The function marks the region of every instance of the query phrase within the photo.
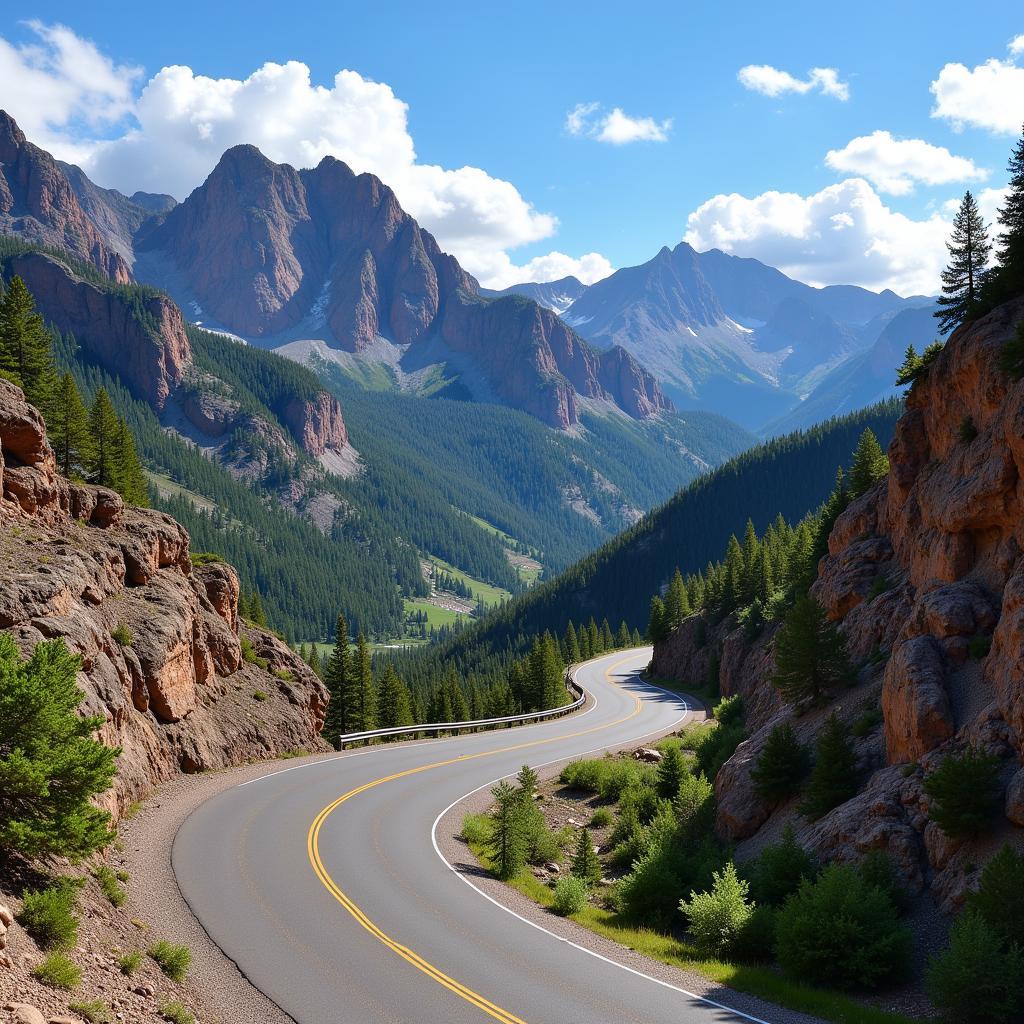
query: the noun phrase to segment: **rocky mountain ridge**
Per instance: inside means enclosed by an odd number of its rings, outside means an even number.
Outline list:
[[[40,640],[60,638],[83,660],[78,682],[85,695],[83,711],[104,716],[101,740],[122,749],[115,786],[104,799],[115,814],[177,772],[197,772],[301,749],[316,750],[324,746],[319,738],[328,699],[322,683],[288,647],[271,634],[240,621],[238,614],[239,583],[233,567],[217,560],[191,561],[189,535],[166,514],[127,506],[115,492],[59,477],[41,417],[16,387],[0,379],[0,627],[11,633],[26,655]]]
[[[752,643],[745,630],[724,623],[709,637],[699,616],[687,620],[654,650],[653,672],[685,682],[716,671],[722,694],[743,694],[750,738],[741,744],[716,778],[719,832],[752,851],[792,820],[803,843],[826,859],[854,859],[873,849],[887,850],[907,884],[916,890],[928,889],[942,909],[956,908],[988,858],[1005,841],[1020,843],[1024,816],[1024,539],[1020,481],[1024,472],[1024,382],[1013,380],[998,368],[999,351],[1024,317],[1024,300],[1018,298],[956,332],[910,395],[889,449],[889,475],[851,505],[837,518],[812,593],[844,633],[852,659],[861,669],[857,687],[832,696],[830,705],[799,717],[782,704],[770,681],[774,670],[771,629]],[[750,773],[773,725],[789,720],[804,742],[812,741],[828,713],[834,710],[847,724],[880,707],[882,719],[854,741],[862,783],[857,795],[813,823],[798,817],[793,803],[771,806],[756,794]],[[923,780],[946,756],[971,747],[1000,759],[1006,814],[976,841],[952,840],[930,818]]]

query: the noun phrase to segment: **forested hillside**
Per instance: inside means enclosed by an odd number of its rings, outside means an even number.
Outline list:
[[[415,688],[436,675],[441,665],[452,662],[464,673],[499,674],[533,637],[549,630],[560,637],[569,621],[586,622],[592,617],[643,629],[647,626],[650,597],[666,584],[676,568],[692,574],[723,554],[731,534],[742,534],[748,518],[759,533],[780,515],[793,524],[825,500],[834,484],[837,467],[846,465],[861,433],[869,427],[884,445],[888,443],[901,407],[896,399],[814,428],[765,443],[737,457],[693,483],[632,527],[552,580],[507,605],[437,649],[401,658],[403,673]]]
[[[466,528],[452,508],[477,516],[541,554],[546,570],[559,571],[615,533],[631,525],[642,511],[653,507],[707,468],[718,464],[753,443],[752,436],[723,417],[701,412],[640,422],[616,415],[584,414],[581,436],[553,431],[525,413],[502,407],[438,398],[426,398],[385,390],[367,390],[330,365],[321,368],[330,387],[342,402],[351,438],[372,474],[403,481],[405,501],[422,494],[424,502],[446,502],[453,531]],[[460,556],[452,558],[428,544],[427,549],[475,575],[506,585],[493,566],[477,571]]]

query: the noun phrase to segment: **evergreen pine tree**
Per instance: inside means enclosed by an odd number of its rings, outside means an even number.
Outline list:
[[[723,615],[728,615],[737,609],[741,602],[743,594],[744,570],[744,562],[742,548],[734,533],[729,538],[724,566],[724,588],[721,600],[721,611]]]
[[[647,631],[647,639],[654,644],[660,643],[666,639],[670,632],[665,605],[660,596],[655,596],[651,599],[650,612]]]
[[[604,650],[601,640],[601,634],[593,617],[591,617],[587,627],[591,656],[595,657],[603,652]]]
[[[758,795],[768,802],[775,803],[783,800],[797,792],[808,767],[808,752],[799,742],[790,724],[785,723],[772,729],[750,774]]]
[[[393,665],[388,661],[381,676],[377,692],[378,728],[396,728],[413,725],[413,714],[410,694],[407,686],[397,673]]]
[[[1010,177],[1008,191],[998,214],[998,220],[1001,230],[997,238],[997,267],[990,276],[996,293],[993,297],[996,302],[1012,297],[1024,290],[1024,132],[1012,151],[1008,167]]]
[[[324,672],[324,667],[316,645],[315,643],[310,645],[307,661],[307,663],[314,673],[322,679]]]
[[[115,441],[115,473],[117,480],[117,489],[127,503],[145,508],[149,503],[149,490],[147,480],[136,450],[134,440],[125,420],[119,419]]]
[[[795,703],[808,699],[817,700],[824,690],[850,680],[852,671],[843,640],[834,623],[828,620],[821,605],[808,595],[799,595],[776,636],[775,647],[776,670],[772,681],[786,702]]]
[[[614,649],[615,645],[615,640],[607,618],[603,618],[601,628],[601,643],[604,651],[609,651]]]
[[[534,800],[539,784],[539,777],[535,770],[528,765],[524,764],[521,768],[516,777],[522,797],[526,801],[531,802]]]
[[[525,867],[526,861],[528,838],[525,834],[522,810],[523,802],[519,791],[505,780],[492,787],[491,793],[497,804],[492,815],[493,829],[488,851],[492,857],[497,875],[504,881],[514,877]]]
[[[593,842],[588,829],[583,827],[580,832],[575,852],[571,864],[571,874],[590,885],[599,882],[602,876],[602,867],[599,859],[594,850]]]
[[[677,566],[668,588],[665,600],[666,619],[669,626],[673,629],[679,625],[690,612],[689,597],[680,571]]]
[[[851,497],[856,498],[863,494],[888,473],[889,465],[887,455],[883,452],[873,431],[866,427],[859,439],[854,454],[849,477],[849,485]]]
[[[581,654],[577,634],[573,623],[570,621],[566,629],[565,641],[566,659],[569,664],[574,664],[581,661]]]
[[[48,435],[56,457],[59,473],[71,479],[84,479],[89,461],[90,438],[89,417],[73,377],[70,373],[64,373],[56,386],[52,411],[48,423]]]
[[[748,517],[742,544],[743,566],[743,577],[740,592],[740,601],[743,606],[749,605],[757,595],[759,577],[757,570],[761,546],[752,521]]]
[[[50,414],[56,381],[51,352],[51,337],[40,315],[36,312],[33,297],[20,277],[14,276],[0,299],[0,372],[22,388],[27,401],[42,411],[45,417]]]
[[[983,281],[991,250],[986,228],[973,195],[967,190],[953,222],[953,233],[946,245],[950,255],[949,264],[942,274],[942,294],[937,301],[940,307],[934,314],[939,320],[940,334],[947,334],[972,317],[977,311]]]
[[[254,589],[250,596],[249,605],[250,614],[249,619],[255,625],[262,628],[266,628],[268,624],[260,593],[258,589]]]
[[[336,742],[337,736],[357,731],[354,722],[353,710],[350,704],[352,693],[352,671],[349,644],[348,625],[344,615],[340,613],[337,619],[334,648],[327,662],[324,672],[324,682],[330,694],[330,700],[323,730],[330,742]]]
[[[616,638],[616,647],[619,649],[625,649],[631,647],[631,638],[627,623],[623,620],[620,624]]]
[[[683,778],[689,771],[680,748],[673,744],[663,751],[662,759],[658,765],[656,786],[659,797],[669,800],[674,800],[678,794]]]
[[[833,712],[827,721],[817,742],[815,763],[809,779],[801,807],[801,811],[810,818],[816,819],[853,796],[857,789],[856,768],[856,758],[844,727]]]
[[[88,465],[90,482],[113,489],[117,489],[119,421],[106,390],[101,387],[96,391],[89,415],[89,429],[91,437]]]
[[[641,646],[643,642],[643,639],[640,634],[638,629],[634,627],[631,638],[632,646],[637,647]]]
[[[353,660],[354,699],[352,705],[356,731],[368,731],[376,728],[376,692],[372,674],[370,649],[364,634],[360,630],[356,642],[356,650]]]

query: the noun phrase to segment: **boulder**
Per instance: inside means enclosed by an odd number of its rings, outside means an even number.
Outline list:
[[[914,761],[952,736],[955,728],[946,685],[945,672],[939,647],[931,636],[917,636],[898,644],[886,666],[882,694],[882,706],[887,759],[890,764]]]

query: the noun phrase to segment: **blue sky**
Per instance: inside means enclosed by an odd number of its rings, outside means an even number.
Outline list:
[[[141,5],[128,17],[123,5],[44,2],[33,4],[34,26],[0,15],[0,103],[16,116],[34,140],[82,163],[101,184],[185,193],[209,171],[220,149],[237,141],[254,141],[276,158],[307,164],[329,150],[384,177],[409,209],[479,276],[493,285],[577,268],[590,277],[647,259],[687,235],[696,244],[757,256],[815,284],[845,281],[908,291],[933,288],[952,202],[971,186],[994,212],[1009,151],[1024,115],[1024,16],[1009,3],[975,3],[968,19],[954,3],[860,3],[855,9],[818,3],[532,4],[203,4]],[[207,79],[245,82],[268,62],[308,66],[310,84],[294,68],[249,89],[205,84]],[[357,73],[327,95],[342,68]],[[583,108],[573,135],[566,115]]]

